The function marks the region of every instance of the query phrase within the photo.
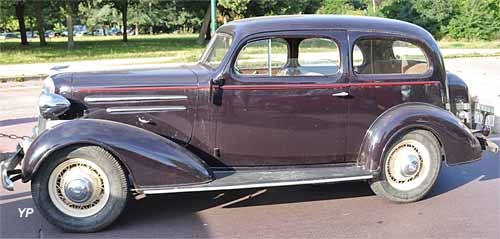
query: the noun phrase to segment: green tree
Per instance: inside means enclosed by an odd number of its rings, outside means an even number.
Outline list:
[[[438,39],[444,36],[447,31],[446,27],[455,14],[454,8],[455,4],[455,0],[391,0],[384,3],[381,8],[380,11],[383,16],[390,18],[397,19],[413,23],[423,27],[431,33],[434,37]]]
[[[244,18],[244,16],[248,7],[250,0],[218,0],[218,5],[224,17],[229,17],[230,20]]]
[[[75,48],[74,35],[73,27],[74,23],[74,17],[77,10],[77,5],[78,7],[79,2],[75,0],[65,0],[62,9],[63,12],[66,17],[67,37],[67,45],[68,49],[72,49]]]
[[[323,0],[258,0],[256,1],[250,1],[247,12],[246,17],[260,16],[275,15],[303,14],[310,14],[315,13],[321,6]]]
[[[107,0],[103,1],[104,4],[108,4],[114,8],[119,11],[122,17],[122,29],[123,27],[122,36],[122,41],[127,42],[128,40],[128,31],[127,33],[128,25],[128,13],[129,7],[133,5],[138,3],[138,1],[136,0]]]
[[[37,0],[32,0],[31,5],[35,6],[34,7],[34,10],[36,17],[38,36],[39,34],[39,41],[41,46],[45,46],[47,45],[45,37],[45,24],[44,17],[45,1]]]
[[[25,1],[23,0],[15,0],[15,9],[17,20],[18,18],[19,29],[21,37],[21,45],[28,45],[26,30],[25,23]]]
[[[113,24],[119,25],[121,18],[118,13],[116,9],[112,8],[110,5],[102,3],[102,1],[98,0],[96,1],[92,1],[82,2],[79,6],[80,19],[87,27],[93,35],[97,28],[101,28],[105,36],[107,27]]]
[[[449,36],[458,39],[474,39],[489,40],[500,36],[500,1],[496,0],[461,0],[459,6],[459,14],[454,18],[450,22],[448,29]]]
[[[143,0],[131,7],[130,11],[129,20],[130,24],[135,26],[135,30],[136,36],[139,32],[139,26],[143,26],[148,28],[149,33],[152,34],[153,32],[153,27],[162,23],[163,21],[161,17],[161,12],[163,12],[158,5],[159,0]]]
[[[345,14],[354,10],[354,8],[351,4],[347,3],[350,1],[344,0],[324,0],[322,3],[322,7],[320,8],[318,12],[322,14]]]

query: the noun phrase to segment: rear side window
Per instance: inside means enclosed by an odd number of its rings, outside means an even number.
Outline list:
[[[424,52],[421,48],[410,42],[400,40],[388,39],[363,39],[357,41],[353,50],[353,62],[354,72],[361,74],[377,75],[378,74],[399,74],[403,75],[420,74],[426,74],[429,70],[429,64],[428,59]]]

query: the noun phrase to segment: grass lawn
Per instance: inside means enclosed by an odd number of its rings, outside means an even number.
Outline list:
[[[438,42],[438,45],[443,49],[447,48],[450,49],[457,49],[461,48],[466,49],[500,49],[500,40],[490,41],[459,41],[443,40]]]
[[[48,47],[43,47],[39,46],[38,38],[29,38],[30,46],[21,46],[18,39],[0,40],[0,64],[44,63],[51,62],[77,61],[88,60],[126,58],[170,57],[169,62],[193,62],[197,60],[206,46],[197,43],[197,35],[193,34],[166,34],[150,36],[148,35],[140,36],[130,36],[127,43],[121,41],[122,36],[87,36],[75,37],[76,48],[71,50],[67,49],[66,37],[60,37],[48,39]]]
[[[164,63],[174,63],[193,62],[197,60],[205,47],[197,43],[197,34],[165,34],[151,36],[147,35],[139,36],[129,36],[129,42],[125,43],[121,41],[121,36],[89,36],[75,37],[76,45],[76,49],[68,50],[65,36],[61,37],[48,39],[48,47],[40,47],[38,44],[38,38],[29,39],[31,45],[27,46],[21,46],[18,39],[0,40],[0,64],[44,63],[49,62],[57,62],[125,58],[168,57]],[[461,48],[476,49],[480,48],[493,49],[500,49],[500,41],[450,41],[446,40],[439,42],[440,48]],[[469,54],[450,56],[451,57],[473,57],[478,55]]]

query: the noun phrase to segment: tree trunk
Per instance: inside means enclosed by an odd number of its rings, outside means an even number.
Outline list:
[[[198,38],[198,43],[200,44],[204,44],[210,37],[210,29],[209,31],[210,23],[210,19],[211,15],[210,13],[211,9],[209,4],[208,10],[207,8],[203,23],[202,24]]]
[[[137,23],[135,26],[135,34],[136,36],[139,35],[139,26]]]
[[[76,47],[75,46],[73,35],[73,14],[72,1],[70,0],[66,0],[66,17],[67,25],[68,43],[68,49],[72,49]]]
[[[43,1],[35,1],[37,11],[36,12],[37,28],[39,36],[40,44],[41,46],[45,46],[47,45],[45,37],[44,19],[43,14]]]
[[[122,7],[122,22],[124,30],[122,35],[123,37],[123,41],[126,42],[128,41],[127,24],[128,4],[128,0],[125,0]]]
[[[30,27],[31,37],[35,36],[34,35],[33,19],[33,18],[30,17],[29,19]]]
[[[19,28],[21,36],[21,45],[27,45],[29,44],[27,40],[26,29],[25,25],[24,12],[25,8],[24,1],[22,0],[16,0],[15,7],[16,14],[19,24]]]

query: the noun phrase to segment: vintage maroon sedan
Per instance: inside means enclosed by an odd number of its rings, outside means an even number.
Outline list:
[[[122,212],[130,195],[190,192],[312,184],[357,180],[367,180],[376,194],[397,202],[412,202],[423,198],[436,181],[442,162],[448,166],[480,160],[482,150],[498,151],[498,147],[487,139],[493,108],[473,102],[463,81],[455,75],[446,73],[441,54],[435,41],[427,31],[415,25],[399,21],[377,18],[333,16],[283,16],[255,18],[232,22],[219,28],[197,64],[172,68],[165,67],[150,69],[55,74],[46,79],[39,103],[40,115],[34,138],[20,146],[16,156],[2,162],[2,181],[5,188],[13,190],[13,181],[20,179],[25,183],[30,181],[35,204],[48,221],[67,231],[88,232],[100,230],[111,224]]]

